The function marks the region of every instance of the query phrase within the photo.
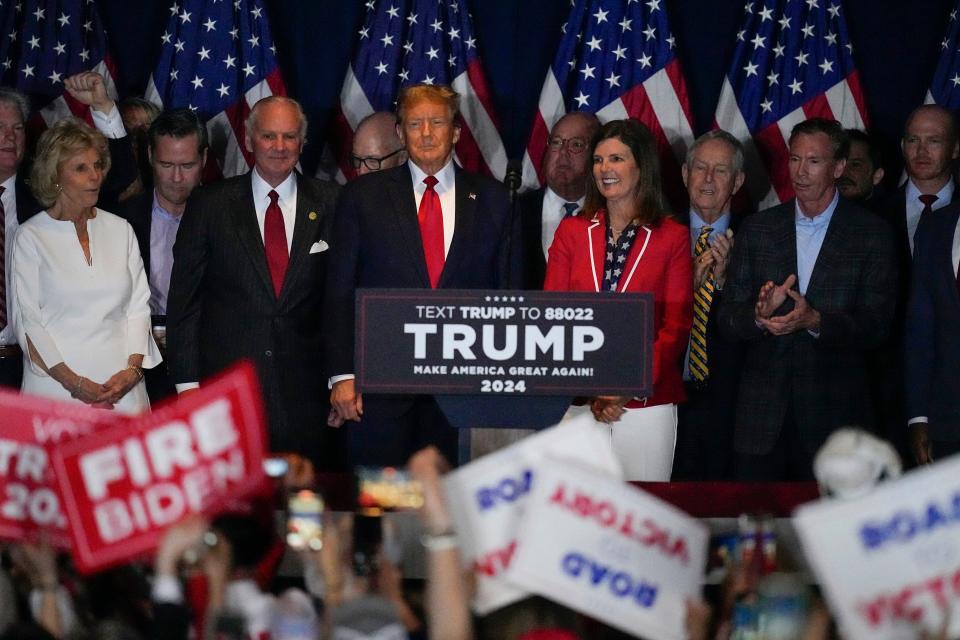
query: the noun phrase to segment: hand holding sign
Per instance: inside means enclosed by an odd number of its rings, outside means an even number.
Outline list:
[[[210,513],[229,499],[245,497],[259,488],[263,482],[264,414],[253,370],[249,365],[241,365],[188,397],[135,420],[103,428],[84,438],[56,447],[50,458],[71,526],[76,563],[82,571],[93,571],[155,549],[165,528],[194,513]]]

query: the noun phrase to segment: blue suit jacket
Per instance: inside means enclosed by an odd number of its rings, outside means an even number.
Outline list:
[[[952,259],[953,238],[960,214],[960,204],[951,204],[919,228],[916,234],[912,276],[905,331],[906,389],[907,418],[928,416],[931,440],[950,441],[960,440],[960,370],[956,367],[960,359],[960,295],[957,288],[956,272]]]
[[[430,288],[417,217],[417,210],[409,166],[405,165],[364,175],[344,187],[337,205],[330,245],[330,255],[324,310],[327,323],[324,339],[327,370],[330,376],[354,373],[354,309],[356,288]],[[507,255],[519,242],[508,242],[510,208],[506,189],[497,181],[456,168],[456,197],[455,230],[438,287],[446,289],[497,289],[509,286],[508,274],[519,274],[518,269],[512,269]]]

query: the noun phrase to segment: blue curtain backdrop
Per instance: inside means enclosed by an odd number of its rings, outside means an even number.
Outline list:
[[[897,145],[904,121],[911,109],[922,102],[938,58],[949,13],[956,3],[950,0],[842,0],[874,130],[887,141],[888,175],[898,175]],[[566,0],[471,0],[475,33],[494,96],[494,100],[508,154],[512,158],[521,157],[546,71],[552,60],[569,5]],[[288,91],[302,102],[311,122],[304,169],[313,170],[330,118],[337,105],[342,81],[365,10],[363,0],[265,0]],[[687,79],[697,134],[711,127],[720,88],[742,18],[744,2],[737,0],[665,0]],[[99,0],[118,70],[117,83],[122,96],[141,94],[153,67],[172,0]]]

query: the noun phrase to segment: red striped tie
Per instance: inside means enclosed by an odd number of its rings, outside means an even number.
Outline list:
[[[418,212],[418,219],[428,275],[432,288],[436,289],[445,262],[443,221],[441,204],[439,196],[434,187],[439,182],[435,176],[427,176],[423,181],[427,186],[422,198]]]
[[[278,204],[278,193],[272,189],[268,195],[271,203],[267,207],[264,224],[264,243],[267,262],[276,296],[279,297],[282,287],[289,259],[285,228],[282,212]]]

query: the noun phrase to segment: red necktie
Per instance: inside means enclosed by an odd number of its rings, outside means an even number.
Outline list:
[[[443,220],[440,199],[434,187],[439,182],[435,176],[427,176],[423,181],[427,186],[421,201],[418,212],[418,219],[428,275],[432,288],[436,289],[445,262]]]
[[[264,225],[264,243],[267,262],[276,295],[279,297],[282,287],[289,260],[285,227],[282,213],[278,203],[278,193],[272,189],[268,195],[271,201],[266,210]]]
[[[938,200],[938,196],[934,194],[921,194],[918,199],[924,204],[920,217],[920,220],[925,219],[928,215],[932,213],[932,205]]]
[[[5,217],[5,210],[1,199],[0,202],[0,332],[7,326],[7,304],[6,287],[5,264],[5,228],[6,224]],[[0,197],[4,192],[6,187],[0,187]]]

